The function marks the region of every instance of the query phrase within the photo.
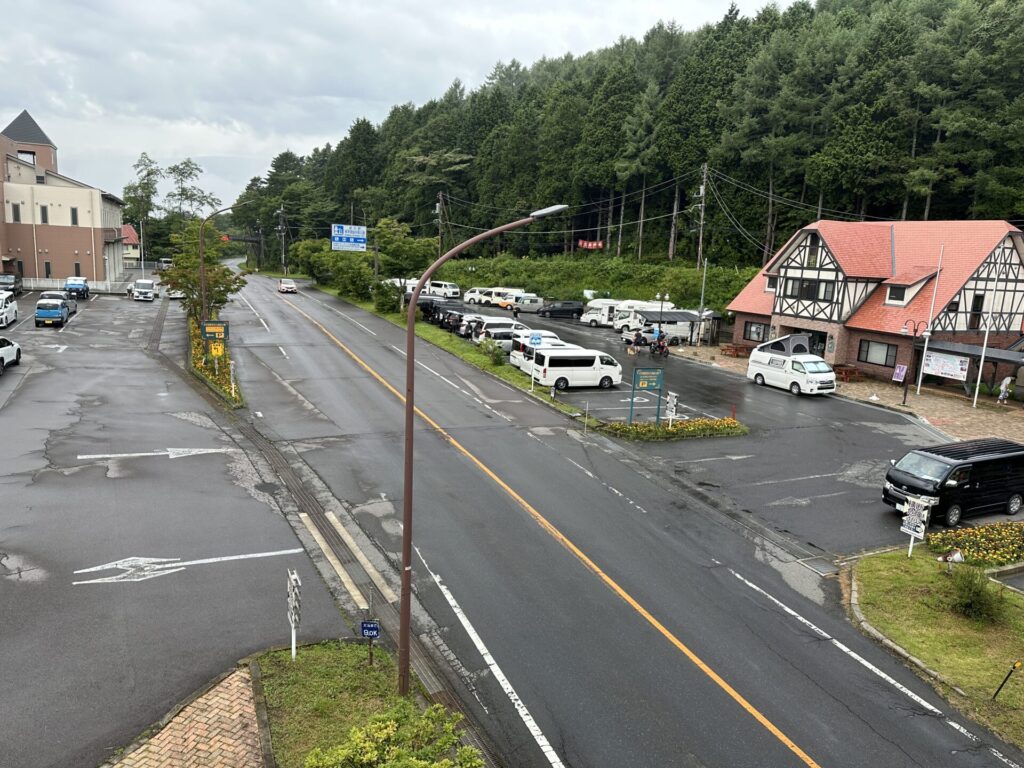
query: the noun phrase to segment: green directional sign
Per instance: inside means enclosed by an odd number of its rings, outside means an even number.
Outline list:
[[[661,390],[663,385],[663,368],[638,368],[634,370],[634,388],[638,390]]]
[[[218,340],[222,341],[229,338],[229,325],[227,321],[204,321],[201,325],[202,338],[206,340]]]

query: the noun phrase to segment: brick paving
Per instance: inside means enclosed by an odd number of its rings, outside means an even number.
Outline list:
[[[903,391],[901,386],[883,380],[868,380],[861,382],[838,383],[837,394],[854,399],[873,403],[918,416],[955,439],[969,439],[979,437],[998,437],[1020,442],[1024,436],[1024,405],[1015,400],[1002,407],[995,404],[995,399],[980,395],[977,408],[973,408],[971,399],[964,395],[959,382],[950,381],[946,388],[923,387],[920,395],[916,395],[914,386],[909,387],[906,406],[902,405]],[[748,362],[747,358],[735,358],[722,355],[717,347],[683,347],[673,349],[673,353],[683,357],[710,362],[723,368],[745,374]]]
[[[182,709],[166,726],[137,749],[112,765],[115,768],[262,768],[263,760],[249,669],[239,668],[218,684]]]

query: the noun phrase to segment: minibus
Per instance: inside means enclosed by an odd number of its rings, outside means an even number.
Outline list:
[[[540,386],[552,386],[558,390],[564,390],[569,387],[597,386],[605,390],[622,382],[622,369],[620,364],[608,354],[597,350],[562,348],[540,348],[535,351],[532,372],[533,377]]]

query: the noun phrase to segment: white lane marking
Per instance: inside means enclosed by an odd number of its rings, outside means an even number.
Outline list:
[[[797,482],[807,480],[812,480],[838,476],[843,473],[831,473],[800,477],[783,479],[769,480],[752,483],[748,483],[748,485],[755,486],[769,485],[790,482]]]
[[[14,326],[12,330],[16,330],[26,323],[30,320],[34,319],[34,315],[30,315]]]
[[[430,368],[421,362],[416,360],[417,365],[419,365],[429,372],[433,374],[454,388],[468,395],[469,393],[459,385],[438,372]],[[390,345],[391,348],[403,356],[406,356],[406,351],[394,345]]]
[[[380,591],[388,603],[393,603],[397,601],[398,597],[380,573],[368,559],[352,537],[337,518],[333,512],[327,511],[326,516],[360,564]]]
[[[89,299],[90,303],[91,301],[95,301],[98,297],[99,299],[99,294],[95,294]]]
[[[286,352],[282,346],[278,346],[278,348],[281,353],[286,359],[290,359]]]
[[[415,547],[418,556],[472,641],[496,680],[500,685],[550,764],[557,768],[564,768],[564,765],[523,702],[518,695],[449,589],[442,582],[441,578],[430,569],[419,548]]]
[[[267,324],[246,297],[240,293],[238,295],[246,304],[251,310],[267,331],[271,330]]]
[[[130,557],[97,566],[76,570],[75,574],[97,572],[116,569],[122,571],[117,575],[82,581],[73,581],[73,585],[96,583],[131,582],[142,581],[185,570],[189,566],[226,562],[249,559],[272,557],[299,553],[305,551],[301,548],[285,550],[199,559],[190,561],[181,561],[177,558]]]
[[[678,461],[677,464],[698,463],[725,460],[735,461],[753,458],[753,455],[727,455],[723,456],[713,457],[691,460]]]
[[[350,576],[339,561],[330,547],[311,520],[307,513],[299,513],[299,517],[311,535],[353,599],[357,607],[361,610],[367,610],[369,606],[367,601]]]
[[[69,318],[64,324],[57,332],[62,333],[66,330],[71,323],[79,318],[81,314],[84,310],[76,311],[74,315]]]
[[[263,415],[261,411],[254,411],[254,415],[258,418],[263,418]]]
[[[559,452],[552,446],[548,444],[531,431],[526,434],[536,440],[550,450],[554,450],[563,458],[582,472],[589,478],[599,483],[607,490],[620,498],[643,514],[648,514],[646,509],[614,487],[599,478],[593,473],[572,459]],[[579,433],[569,429],[568,435],[575,438]]]
[[[930,713],[942,718],[945,723],[974,742],[981,743],[981,739],[957,722],[945,716],[943,712],[929,703],[857,653],[767,592],[729,567],[728,571],[744,584],[777,606],[787,614],[805,626],[820,637],[827,640],[835,647],[905,695]],[[990,753],[1010,768],[1022,768],[1017,764],[992,747],[987,747]]]
[[[216,453],[227,453],[236,451],[236,448],[168,448],[160,451],[130,453],[78,455],[77,460],[98,460],[161,456],[166,456],[170,459]]]
[[[319,304],[329,310],[347,319],[368,333],[377,337],[377,333],[362,324],[349,315],[310,295],[299,290],[299,294]]]

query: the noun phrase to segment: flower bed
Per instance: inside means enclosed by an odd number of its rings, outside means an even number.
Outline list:
[[[1005,522],[971,528],[946,531],[929,535],[927,539],[929,546],[939,554],[943,554],[955,547],[960,548],[967,563],[988,567],[999,566],[1024,561],[1024,522]]]
[[[241,407],[244,403],[236,381],[233,396],[232,389],[230,367],[230,350],[225,342],[225,354],[219,358],[215,365],[213,358],[205,359],[205,347],[198,324],[190,318],[189,323],[190,345],[190,358],[192,371],[211,387],[216,393],[222,397],[233,407]]]
[[[708,417],[675,421],[670,428],[665,422],[657,426],[654,422],[640,422],[629,424],[618,422],[606,423],[597,428],[603,433],[627,439],[640,440],[663,440],[743,435],[748,433],[748,428],[734,418],[712,419]]]

